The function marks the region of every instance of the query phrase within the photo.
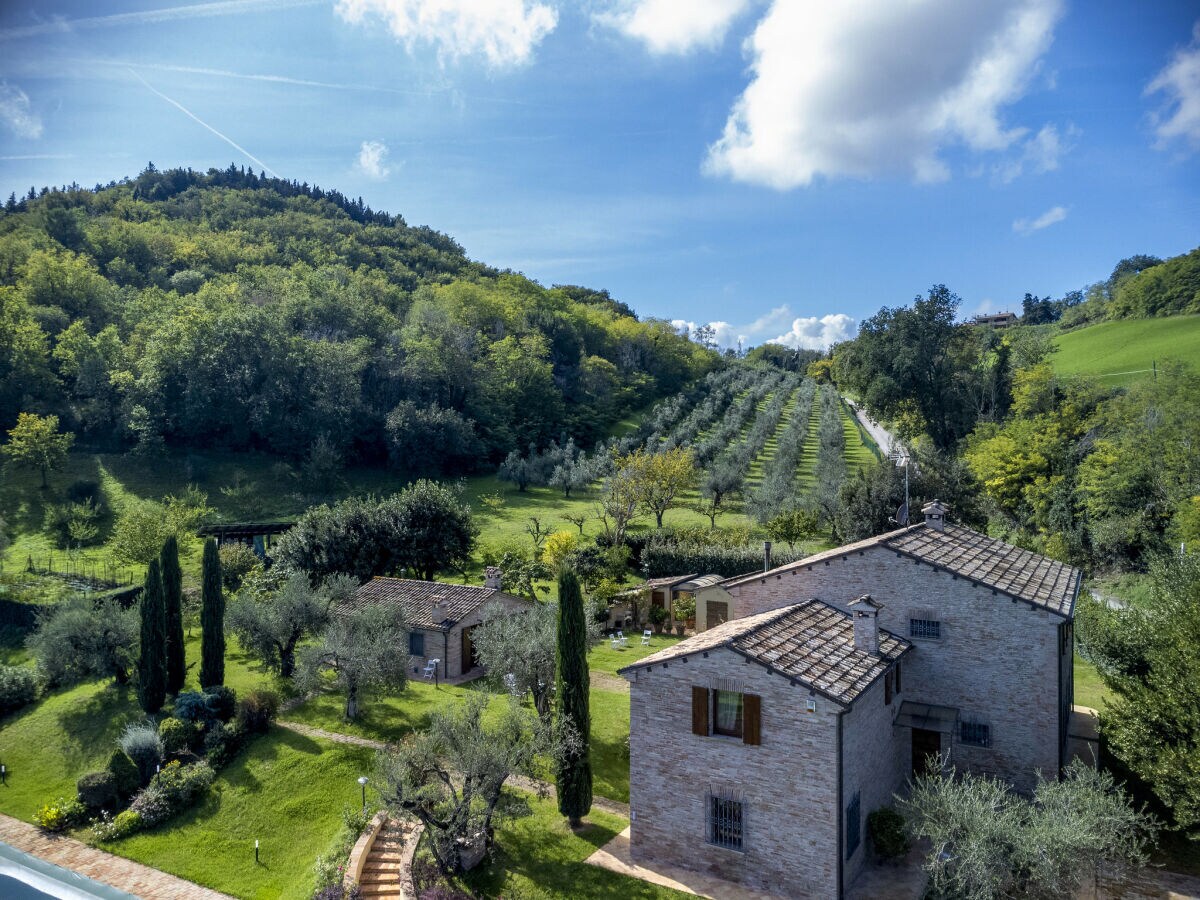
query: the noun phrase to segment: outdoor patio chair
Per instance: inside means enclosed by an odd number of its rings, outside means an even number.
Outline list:
[[[641,642],[642,646],[650,646],[652,632],[651,629],[645,629],[643,633]]]
[[[619,647],[626,647],[630,644],[628,638],[624,635],[623,631],[618,631],[617,636],[619,643]]]
[[[440,663],[440,659],[435,658],[427,660],[423,673],[424,679],[429,680],[434,679],[437,673],[437,668]]]

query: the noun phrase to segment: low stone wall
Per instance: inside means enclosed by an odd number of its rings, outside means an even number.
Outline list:
[[[1094,878],[1089,878],[1076,896],[1076,900],[1200,900],[1200,878],[1167,871],[1152,865],[1139,869],[1103,867]]]
[[[347,888],[360,882],[364,866],[369,856],[375,840],[387,818],[386,810],[376,814],[356,843],[351,853],[344,877],[344,884]]]

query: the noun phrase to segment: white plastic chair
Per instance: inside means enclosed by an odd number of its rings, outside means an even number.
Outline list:
[[[649,646],[651,642],[651,637],[652,633],[651,629],[645,629],[643,633],[641,642],[642,646]]]
[[[423,671],[423,676],[425,680],[431,680],[435,678],[440,659],[435,658],[427,660],[425,667]]]
[[[623,631],[618,631],[617,634],[619,641],[619,647],[626,647],[630,644],[628,638],[624,635]]]

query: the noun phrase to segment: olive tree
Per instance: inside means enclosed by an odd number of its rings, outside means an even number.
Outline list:
[[[302,639],[318,634],[328,621],[329,609],[334,601],[353,592],[357,585],[354,579],[344,576],[335,576],[315,588],[303,573],[290,573],[279,583],[260,592],[244,591],[242,596],[228,608],[227,622],[245,650],[255,656],[269,669],[277,671],[281,677],[288,678],[295,672],[296,648]]]
[[[498,602],[493,602],[484,607],[482,624],[471,633],[472,641],[480,661],[492,678],[520,696],[529,693],[539,717],[544,718],[550,714],[556,668],[555,646],[558,613],[556,604],[539,604],[524,612],[514,612]]]
[[[366,694],[379,690],[398,690],[405,687],[408,637],[402,610],[397,607],[382,605],[372,606],[351,610],[342,615],[334,614],[318,644],[303,648],[300,653],[297,681],[302,690],[309,691],[317,688],[331,679],[345,699],[344,713],[346,720],[352,720],[357,716],[361,702]]]
[[[924,867],[930,877],[928,897],[985,900],[1002,897],[1074,897],[1086,872],[1103,862],[1144,863],[1157,831],[1155,821],[1134,808],[1110,775],[1075,760],[1060,781],[1040,778],[1031,798],[1015,794],[1007,784],[991,777],[966,774],[919,777],[908,800],[899,799],[899,809],[908,819],[913,835],[931,841]]]
[[[76,598],[47,608],[27,642],[27,647],[35,658],[39,672],[49,685],[66,685],[97,678],[112,678],[119,686],[128,683],[132,667],[138,659],[139,621],[137,608],[124,609],[118,601],[110,599],[95,603],[83,598]]]
[[[515,774],[537,777],[539,755],[557,756],[562,751],[546,725],[512,699],[501,714],[488,713],[488,694],[471,693],[464,702],[434,713],[429,728],[377,754],[376,785],[386,806],[396,812],[412,815],[424,823],[436,864],[446,874],[461,872],[476,865],[491,847],[496,821],[521,811],[511,802],[503,803],[503,785]]]

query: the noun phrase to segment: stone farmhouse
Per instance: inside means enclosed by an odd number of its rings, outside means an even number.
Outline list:
[[[409,664],[412,672],[421,672],[429,660],[439,660],[436,673],[439,679],[455,679],[481,672],[471,638],[472,631],[482,622],[484,609],[489,603],[498,602],[514,613],[527,611],[533,607],[532,601],[502,591],[501,571],[494,567],[487,567],[484,587],[377,576],[363,585],[339,606],[345,609],[384,604],[402,607],[409,630]]]
[[[631,683],[631,848],[634,858],[659,860],[792,897],[841,898],[866,866],[866,816],[891,802],[914,774],[940,764],[1001,777],[1023,791],[1033,787],[1036,772],[1058,773],[1065,764],[1072,698],[1073,612],[1081,581],[1079,570],[945,521],[946,508],[936,500],[924,507],[925,522],[750,575],[697,586],[697,634],[620,671]]]

